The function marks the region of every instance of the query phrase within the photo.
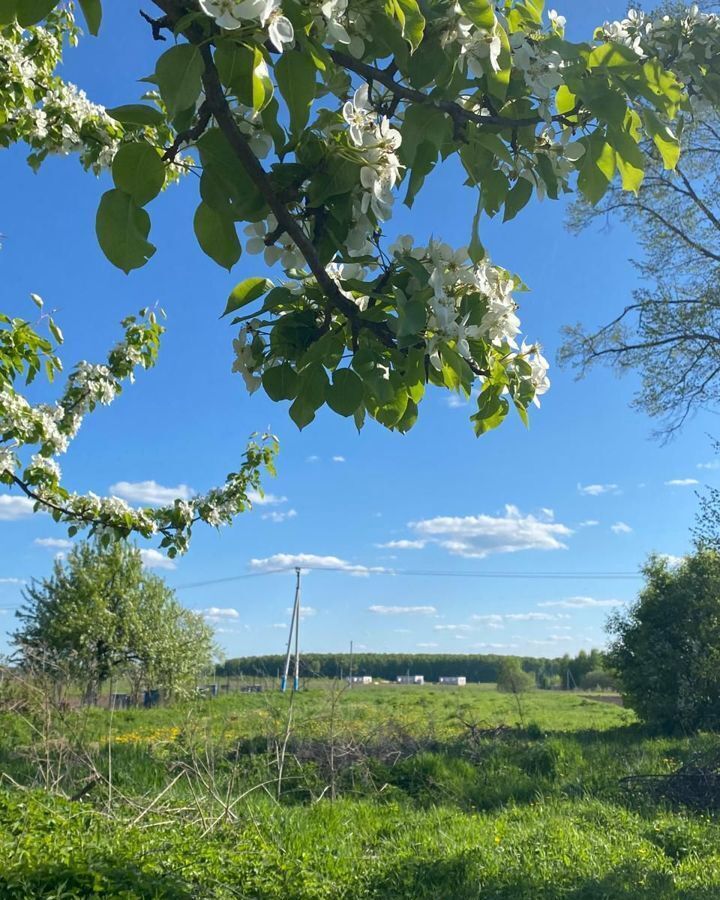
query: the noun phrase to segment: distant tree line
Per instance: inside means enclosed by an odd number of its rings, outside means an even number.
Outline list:
[[[429,681],[436,681],[442,676],[464,675],[470,682],[497,683],[500,666],[508,657],[495,654],[445,654],[357,653],[351,658],[349,653],[309,653],[301,656],[301,674],[305,677],[340,678],[355,675],[370,675],[378,679],[394,681],[398,675],[421,674]],[[582,650],[574,659],[567,655],[556,658],[515,657],[523,671],[532,675],[540,688],[595,686],[585,684],[586,676],[592,672],[603,672],[603,654],[595,649],[588,653]],[[243,676],[261,678],[276,677],[284,665],[284,655],[276,654],[228,659],[217,668],[218,677]]]

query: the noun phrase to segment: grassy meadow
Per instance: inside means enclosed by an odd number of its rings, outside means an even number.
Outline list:
[[[651,736],[620,706],[578,694],[537,691],[513,697],[478,685],[463,688],[371,686],[348,689],[326,681],[298,694],[237,694],[152,710],[53,707],[47,699],[24,697],[0,716],[0,898],[243,898],[301,900],[387,898],[430,900],[570,898],[584,900],[676,897],[697,900],[720,899],[720,823],[700,804],[685,805],[635,781],[634,776],[671,774],[690,761],[717,757],[720,741],[715,736],[665,737]]]

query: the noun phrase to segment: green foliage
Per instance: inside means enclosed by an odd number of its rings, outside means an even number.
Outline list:
[[[530,405],[548,389],[547,365],[537,344],[521,343],[512,292],[521,282],[489,261],[480,238],[480,215],[514,218],[533,200],[577,191],[595,205],[621,185],[623,196],[639,195],[659,164],[665,174],[678,169],[681,136],[695,121],[699,102],[714,110],[720,103],[720,30],[713,15],[637,16],[600,28],[583,43],[565,40],[563,22],[534,0],[420,3],[416,0],[363,0],[361,13],[346,4],[278,0],[277,4],[159,1],[152,37],[171,38],[146,81],[158,90],[108,111],[78,102],[73,88],[54,76],[63,40],[41,53],[31,27],[42,20],[55,35],[77,36],[70,12],[48,0],[20,0],[6,5],[2,18],[25,27],[6,31],[13,53],[27,56],[33,77],[13,70],[8,89],[0,89],[0,121],[12,124],[2,142],[29,141],[35,166],[72,135],[85,166],[98,170],[112,162],[115,189],[102,196],[95,223],[100,246],[110,261],[127,273],[142,266],[154,255],[147,204],[188,169],[200,176],[194,228],[199,245],[217,264],[230,270],[242,256],[238,224],[245,223],[246,247],[281,268],[291,286],[280,305],[257,302],[235,342],[236,368],[251,390],[266,382],[270,397],[294,400],[288,411],[300,429],[306,427],[325,404],[360,428],[368,417],[401,433],[414,426],[427,385],[480,395],[470,421],[479,436],[499,426],[513,409],[527,425]],[[437,240],[419,248],[410,236],[387,248],[384,235],[398,195],[411,207],[431,173],[452,158],[460,162],[478,202],[466,249],[457,253]],[[90,33],[97,33],[102,21],[101,0],[83,0],[81,7]],[[50,125],[35,129],[25,99],[40,110]],[[275,368],[297,384],[277,386]]]
[[[608,655],[608,664],[617,672],[626,702],[644,721],[664,730],[720,729],[720,555],[712,550],[699,550],[673,569],[661,558],[651,558],[644,568],[646,583],[636,603],[625,612],[617,612],[610,621],[609,629],[614,639]]]
[[[92,697],[109,678],[130,678],[135,696],[144,688],[161,688],[172,694],[192,690],[200,673],[209,666],[212,654],[212,632],[199,615],[186,610],[160,578],[144,571],[140,551],[121,541],[115,541],[106,546],[99,541],[82,543],[72,548],[66,561],[56,560],[51,578],[33,582],[24,592],[25,605],[17,612],[22,627],[13,635],[21,657],[27,667],[39,666],[44,670],[62,672],[83,683],[86,695]]]
[[[534,675],[523,670],[518,659],[514,657],[505,657],[500,660],[497,677],[497,689],[502,692],[516,694],[525,692],[534,688],[536,684]]]

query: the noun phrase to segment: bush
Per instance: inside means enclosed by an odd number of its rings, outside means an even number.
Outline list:
[[[613,691],[617,689],[617,679],[610,673],[600,670],[592,670],[584,675],[580,682],[580,687],[585,690],[606,690]]]
[[[608,657],[609,664],[617,671],[626,703],[646,722],[663,730],[714,730],[720,728],[720,553],[700,549],[695,555],[686,557],[680,566],[671,569],[665,560],[652,556],[644,570],[647,582],[636,603],[626,611],[615,613],[607,627],[614,638]]]

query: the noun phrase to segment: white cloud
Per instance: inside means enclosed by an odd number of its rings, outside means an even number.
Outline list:
[[[73,548],[73,543],[71,540],[59,538],[37,538],[32,542],[36,545],[44,548],[51,549],[67,550]]]
[[[144,505],[157,506],[171,503],[176,499],[188,500],[194,493],[192,488],[185,484],[180,484],[176,486],[163,486],[152,480],[136,482],[120,481],[111,485],[109,489],[111,494],[122,498],[132,503],[138,503]]]
[[[720,468],[720,461],[716,460],[708,463],[699,463],[696,467],[703,470],[715,470]]]
[[[686,558],[682,556],[678,556],[671,554],[660,554],[659,558],[663,559],[670,567],[675,567],[683,563]]]
[[[692,478],[683,478],[679,479],[672,479],[664,482],[666,486],[675,486],[679,487],[694,486],[699,484],[699,480]]]
[[[311,606],[300,606],[300,618],[303,619],[317,615],[317,609]],[[285,611],[290,615],[292,615],[293,609],[289,607]]]
[[[396,628],[392,630],[394,633],[403,634],[408,634],[412,633],[411,629],[405,628]]]
[[[280,505],[287,502],[287,497],[283,496],[279,496],[266,492],[263,494],[259,491],[252,489],[247,492],[248,499],[253,505],[262,506],[267,506]]]
[[[340,570],[355,576],[366,576],[370,574],[386,573],[390,571],[382,567],[369,567],[361,565],[353,564],[343,559],[333,556],[322,556],[311,554],[293,554],[279,553],[266,558],[257,558],[251,559],[249,564],[251,568],[257,571],[279,571],[291,568]]]
[[[337,455],[332,457],[332,461],[336,463],[342,463],[346,462],[346,458],[341,455]]]
[[[617,484],[593,484],[583,485],[578,483],[577,487],[579,494],[590,496],[597,496],[608,493],[615,494],[621,493]]]
[[[285,511],[272,510],[267,513],[262,514],[261,518],[264,520],[268,520],[274,523],[281,523],[289,519],[291,519],[297,516],[297,511],[294,509],[290,509]]]
[[[464,624],[442,624],[433,626],[434,630],[439,631],[464,632],[472,630],[470,625]]]
[[[174,570],[176,566],[175,562],[167,557],[156,549],[141,549],[140,552],[143,564],[147,568],[153,568],[170,570]]]
[[[426,545],[427,542],[423,540],[411,540],[403,539],[401,540],[393,540],[388,542],[374,545],[379,548],[388,549],[423,549]]]
[[[483,642],[479,643],[472,644],[472,648],[494,650],[500,650],[513,649],[519,646],[515,643],[492,643]]]
[[[551,521],[529,514],[524,516],[515,505],[506,505],[504,516],[480,515],[476,516],[454,517],[443,516],[409,523],[409,527],[424,538],[437,543],[452,554],[468,558],[484,558],[495,553],[509,553],[524,550],[551,550],[566,549],[566,545],[559,539],[572,535],[572,531],[565,525]]]
[[[613,599],[602,600],[589,597],[579,596],[556,601],[547,601],[536,604],[541,607],[555,607],[572,609],[607,607],[613,607],[623,605],[624,601]]]
[[[3,494],[0,497],[0,521],[13,521],[30,516],[33,512],[34,502],[28,498]]]
[[[600,525],[599,520],[589,519],[580,522],[578,527],[582,528],[593,527]]]
[[[289,627],[288,623],[273,623],[271,628],[278,629],[286,629]]]
[[[26,582],[22,579],[11,577],[0,577],[0,584],[11,584],[16,585],[23,584]]]
[[[418,606],[399,606],[371,605],[368,609],[371,613],[382,615],[432,615],[437,613],[436,607],[430,605]]]
[[[311,455],[306,458],[306,462],[311,463],[315,463],[320,461],[320,457],[316,455]]]
[[[505,619],[511,621],[549,621],[554,620],[559,617],[551,614],[530,612],[529,612],[528,613],[508,614],[505,615]]]
[[[628,525],[621,521],[619,521],[611,526],[611,530],[616,534],[627,534],[632,533],[633,529]]]
[[[416,644],[417,647],[429,649],[436,648],[440,645],[434,642],[421,642]]]
[[[239,613],[236,609],[232,608],[209,607],[200,611],[204,618],[211,622],[219,622],[229,620],[235,620],[239,619]]]
[[[573,636],[566,634],[559,634],[553,633],[548,636],[548,640],[555,642],[564,642],[573,641]]]

